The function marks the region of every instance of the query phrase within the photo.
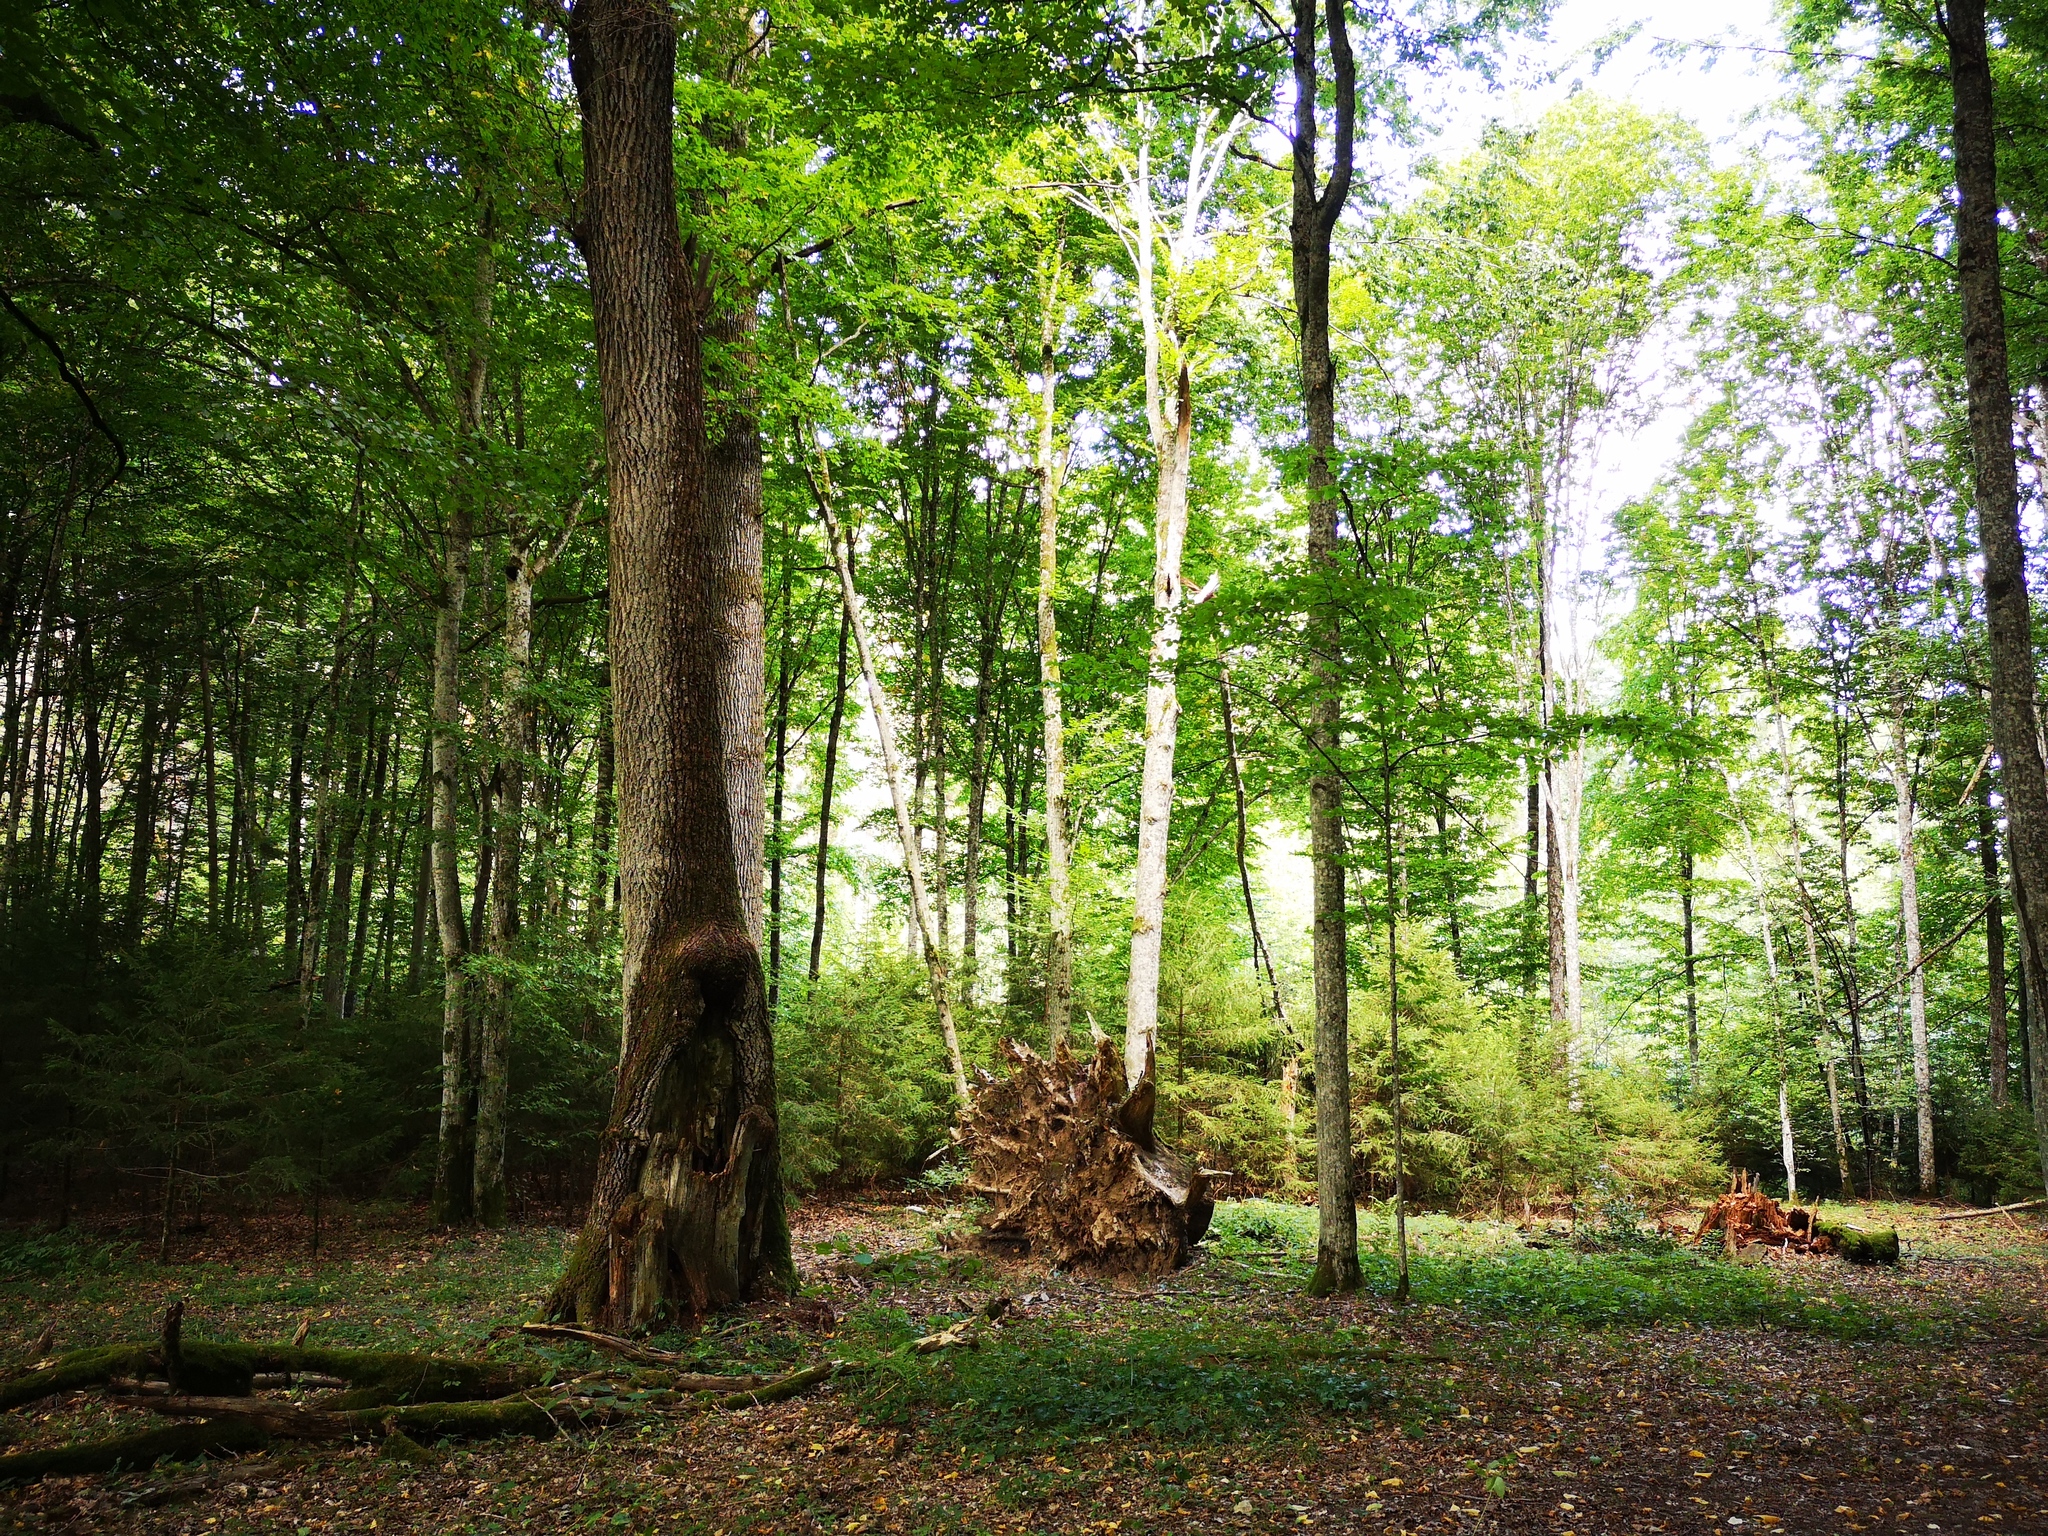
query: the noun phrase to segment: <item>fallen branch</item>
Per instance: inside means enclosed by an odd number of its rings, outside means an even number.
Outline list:
[[[185,1395],[245,1397],[262,1377],[286,1376],[344,1383],[394,1402],[459,1401],[499,1397],[540,1384],[540,1373],[487,1362],[379,1351],[181,1340],[176,1347],[178,1385]],[[53,1364],[0,1385],[0,1412],[59,1393],[105,1386],[118,1379],[141,1381],[168,1378],[161,1341],[106,1346],[70,1352]]]
[[[511,1437],[551,1438],[573,1425],[603,1427],[626,1416],[621,1408],[572,1397],[522,1393],[495,1400],[419,1404],[405,1407],[331,1410],[257,1399],[174,1396],[136,1399],[136,1404],[170,1417],[197,1417],[252,1426],[277,1439],[330,1440],[404,1433],[415,1440],[437,1438],[481,1439]]]
[[[1939,1222],[1970,1220],[2040,1207],[2048,1204],[2048,1198],[2037,1198],[1988,1208],[1940,1214],[1934,1218]]]
[[[687,1363],[687,1358],[679,1353],[657,1350],[614,1335],[572,1325],[535,1322],[522,1325],[521,1331],[527,1335],[576,1341],[641,1364],[662,1368],[660,1377],[648,1383],[686,1392],[736,1392],[768,1384],[777,1379],[765,1374],[708,1374],[668,1369]]]
[[[833,1360],[807,1367],[749,1389],[729,1393],[716,1402],[718,1409],[739,1410],[792,1398],[843,1377],[865,1374],[875,1368],[872,1362]],[[920,1338],[882,1358],[886,1359],[908,1354],[923,1355],[954,1347],[979,1347],[979,1337],[975,1330],[975,1317],[960,1320],[938,1332]],[[1001,1306],[992,1303],[989,1310],[998,1315],[1007,1308],[1008,1298],[1000,1298]]]

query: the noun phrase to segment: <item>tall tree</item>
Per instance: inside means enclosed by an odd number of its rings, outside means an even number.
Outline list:
[[[583,120],[583,221],[578,238],[589,269],[609,478],[611,660],[617,755],[623,956],[624,1051],[590,1205],[574,1254],[547,1307],[550,1316],[602,1323],[646,1320],[666,1308],[694,1312],[745,1297],[791,1268],[779,1166],[773,1047],[761,961],[745,891],[758,891],[759,870],[742,862],[761,834],[743,830],[726,781],[734,654],[755,641],[702,618],[730,612],[732,511],[708,493],[704,334],[712,304],[698,238],[682,234],[675,171],[677,17],[661,0],[578,0],[569,12],[570,65]],[[736,31],[752,26],[751,14],[708,18]]]

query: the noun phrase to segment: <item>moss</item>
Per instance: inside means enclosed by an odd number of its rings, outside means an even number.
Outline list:
[[[478,1401],[431,1403],[393,1410],[378,1417],[389,1433],[403,1433],[416,1440],[441,1438],[480,1439],[511,1437],[551,1438],[575,1424],[574,1411],[523,1396],[516,1396],[488,1402]]]
[[[385,1438],[379,1449],[379,1457],[415,1465],[430,1465],[435,1459],[434,1454],[423,1447],[402,1429],[394,1428]]]
[[[0,1458],[0,1483],[33,1480],[48,1476],[77,1476],[147,1468],[164,1459],[187,1459],[210,1454],[229,1454],[259,1450],[272,1443],[269,1434],[256,1425],[231,1422],[177,1424],[136,1434]]]
[[[182,1345],[181,1389],[199,1396],[247,1396],[257,1372],[302,1372],[343,1377],[362,1395],[343,1407],[367,1407],[396,1402],[433,1402],[500,1397],[538,1383],[539,1374],[487,1362],[394,1352],[187,1340]],[[0,1386],[0,1411],[54,1394],[99,1386],[116,1377],[145,1377],[162,1373],[160,1345],[135,1343],[72,1351],[54,1365]]]
[[[1837,1252],[1848,1262],[1863,1265],[1897,1264],[1900,1258],[1899,1238],[1895,1229],[1866,1229],[1822,1218],[1817,1225],[1819,1233],[1830,1240]]]
[[[69,1352],[51,1366],[18,1377],[0,1387],[0,1411],[10,1410],[56,1393],[80,1390],[104,1384],[109,1378],[117,1376],[138,1376],[154,1366],[154,1346],[145,1344],[125,1344],[98,1347]]]

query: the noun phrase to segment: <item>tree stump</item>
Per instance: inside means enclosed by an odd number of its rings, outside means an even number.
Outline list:
[[[1106,1039],[1078,1059],[1062,1041],[1050,1061],[1012,1041],[1003,1048],[1012,1070],[1000,1080],[982,1072],[963,1118],[963,1142],[972,1163],[968,1191],[988,1201],[981,1237],[989,1246],[1026,1250],[1061,1266],[1120,1273],[1164,1273],[1185,1264],[1208,1227],[1214,1206],[1206,1178],[1196,1164],[1163,1145],[1154,1134],[1155,1087],[1148,1077],[1129,1090],[1121,1057]]]

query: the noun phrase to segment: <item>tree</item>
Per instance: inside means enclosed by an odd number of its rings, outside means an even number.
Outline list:
[[[573,1256],[546,1309],[552,1317],[598,1323],[643,1321],[668,1308],[691,1313],[748,1296],[790,1266],[778,1160],[773,1049],[761,962],[742,889],[757,873],[741,861],[756,832],[744,833],[726,783],[732,653],[756,642],[701,620],[729,606],[731,512],[709,494],[704,347],[714,297],[678,220],[674,155],[677,20],[656,0],[579,0],[569,17],[570,62],[583,119],[584,221],[580,238],[590,277],[609,475],[611,660],[617,753],[625,1049],[588,1213]]]

